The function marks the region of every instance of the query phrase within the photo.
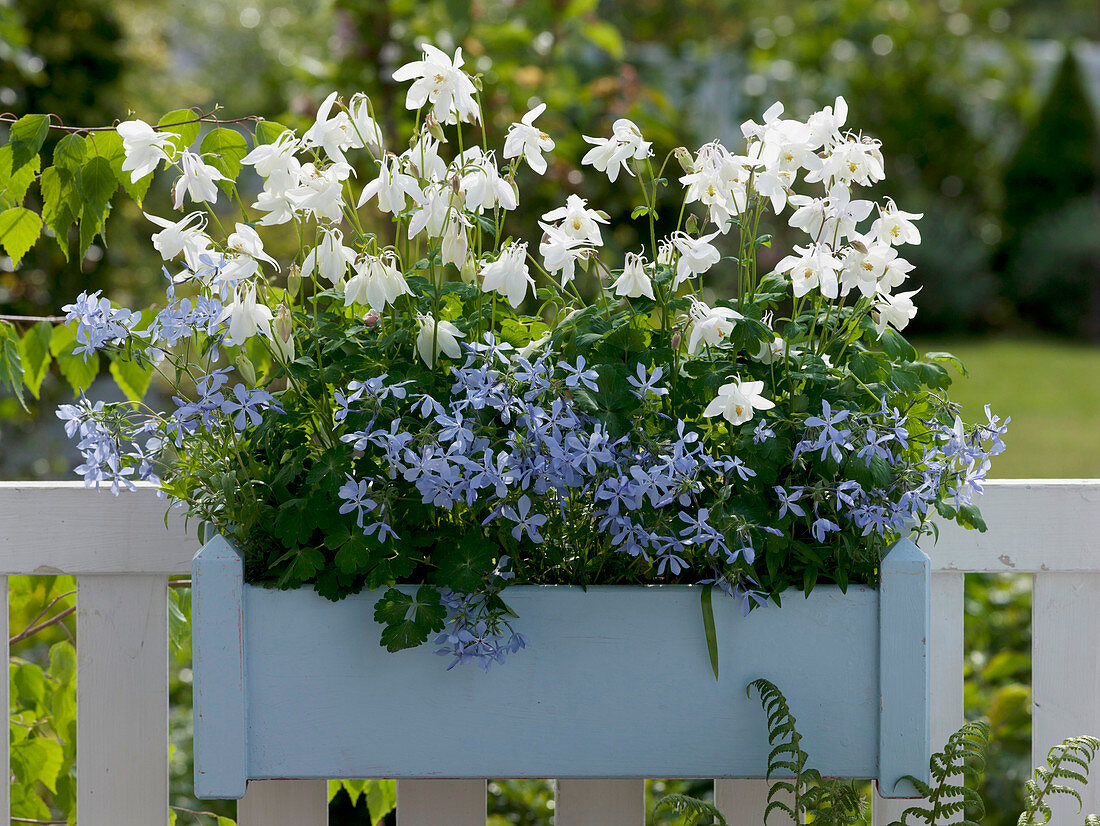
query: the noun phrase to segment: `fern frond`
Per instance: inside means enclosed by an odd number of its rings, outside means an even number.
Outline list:
[[[729,826],[723,815],[714,805],[690,796],[679,794],[672,794],[662,797],[656,804],[657,809],[666,808],[670,809],[676,814],[684,817],[685,826]]]
[[[990,736],[990,725],[980,720],[967,723],[950,737],[943,751],[933,754],[929,762],[932,783],[926,784],[911,776],[907,777],[927,799],[927,803],[904,810],[900,819],[889,826],[909,826],[910,820],[932,826],[969,808],[977,809],[979,821],[984,815],[984,803],[975,788],[985,765],[985,758]]]
[[[1066,795],[1076,799],[1079,807],[1083,804],[1080,791],[1065,783],[1071,782],[1083,788],[1087,784],[1089,767],[1100,748],[1100,739],[1089,736],[1080,736],[1067,739],[1049,750],[1046,765],[1035,769],[1033,776],[1026,784],[1026,806],[1018,821],[1018,826],[1041,826],[1050,822],[1053,813],[1046,799],[1058,795]]]

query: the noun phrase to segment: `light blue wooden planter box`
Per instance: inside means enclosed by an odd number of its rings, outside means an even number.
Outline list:
[[[194,560],[194,732],[195,788],[198,798],[241,798],[249,778],[407,778],[764,777],[768,747],[765,717],[756,696],[746,697],[746,684],[764,676],[785,692],[812,762],[825,775],[876,778],[884,795],[910,796],[914,790],[897,779],[908,774],[927,779],[930,748],[928,714],[929,560],[910,541],[899,542],[884,562],[881,589],[818,587],[809,598],[791,592],[780,609],[770,604],[742,618],[736,601],[714,596],[721,680],[713,678],[703,632],[698,589],[686,586],[510,587],[506,595],[532,645],[486,673],[472,665],[449,670],[432,645],[392,654],[378,645],[381,627],[372,619],[377,593],[363,593],[333,604],[311,590],[279,591],[243,584],[242,561],[230,544],[216,536]]]

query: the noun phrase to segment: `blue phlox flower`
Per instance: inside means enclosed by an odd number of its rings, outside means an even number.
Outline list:
[[[576,388],[582,386],[594,392],[598,392],[597,381],[599,377],[598,372],[593,369],[586,369],[586,359],[582,356],[578,356],[574,366],[564,362],[558,362],[557,366],[566,374],[565,383],[567,387]]]
[[[798,486],[790,488],[789,492],[784,490],[781,486],[774,486],[773,491],[775,492],[780,503],[780,508],[778,516],[781,519],[785,517],[788,512],[796,516],[803,517],[807,516],[804,510],[798,503],[806,489],[802,487]]]
[[[647,375],[645,365],[639,361],[636,368],[636,378],[632,376],[626,379],[633,389],[631,392],[640,399],[644,399],[649,393],[658,396],[668,395],[668,388],[661,387],[657,384],[663,376],[663,368],[659,366],[654,367],[653,372]]]
[[[538,529],[547,522],[547,517],[532,510],[531,502],[528,496],[522,494],[515,508],[506,505],[501,511],[502,515],[509,520],[516,523],[511,532],[515,540],[520,540],[525,531],[530,540],[536,543],[540,543],[544,541]]]
[[[824,517],[818,516],[811,526],[811,533],[815,540],[820,543],[824,543],[826,533],[834,531],[839,531],[840,528],[838,524]]]

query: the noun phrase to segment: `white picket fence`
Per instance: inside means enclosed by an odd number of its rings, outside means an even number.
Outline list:
[[[167,579],[188,574],[196,544],[176,518],[165,531],[163,503],[147,491],[120,497],[85,491],[79,483],[0,483],[0,591],[7,600],[6,575],[71,574],[77,577],[78,690],[77,695],[78,826],[165,824],[168,802]],[[963,720],[963,589],[965,572],[1026,573],[1033,576],[1033,758],[1043,760],[1049,747],[1069,735],[1100,734],[1100,480],[1014,480],[988,484],[982,507],[991,529],[984,535],[945,525],[936,546],[923,545],[933,560],[932,701],[933,742],[940,744]],[[561,780],[556,787],[555,826],[644,826],[644,780]],[[487,817],[485,781],[415,780],[398,783],[399,826],[484,826]],[[325,781],[278,780],[252,784],[238,811],[241,826],[324,826],[327,822]],[[767,796],[762,781],[723,780],[715,783],[715,799],[733,825],[758,826]],[[886,824],[900,813],[906,802],[875,800],[874,823]],[[1083,823],[1071,800],[1056,807],[1054,823]],[[1085,795],[1085,812],[1100,812],[1100,778]],[[9,812],[9,789],[1,784],[0,811]],[[3,750],[4,774],[10,777],[8,749]],[[4,681],[1,702],[8,707],[8,681]],[[0,614],[7,625],[6,601]]]

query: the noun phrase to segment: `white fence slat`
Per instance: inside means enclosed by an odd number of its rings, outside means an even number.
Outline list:
[[[764,815],[767,805],[769,784],[766,780],[750,779],[715,779],[714,784],[714,804],[723,814],[729,823],[735,826],[755,826],[764,822]],[[782,822],[782,817],[777,817],[777,822]]]
[[[486,780],[403,779],[397,781],[397,826],[485,826],[487,819],[487,799]]]
[[[96,574],[117,573],[189,575],[192,557],[199,548],[193,521],[190,534],[184,527],[182,510],[173,509],[164,528],[168,502],[158,498],[150,486],[116,496],[107,491],[86,490],[81,483],[49,483],[11,482],[0,484],[0,547],[0,574]]]
[[[119,823],[166,824],[168,808],[167,580],[164,576],[80,576],[77,580],[77,821],[83,826],[115,826]]]
[[[165,505],[150,486],[116,497],[107,492],[88,491],[78,482],[0,482],[0,523],[6,528],[0,535],[0,574],[49,573],[154,573],[187,574],[199,543],[185,528],[178,508],[169,518],[169,531],[164,528]],[[1043,480],[989,480],[979,503],[990,529],[983,535],[941,522],[939,543],[923,549],[931,556],[934,570],[1009,573],[1092,571],[1098,567],[1094,551],[1096,536],[1100,535],[1100,480]]]
[[[930,720],[932,750],[941,750],[948,739],[964,722],[963,669],[965,652],[964,641],[964,596],[965,574],[961,572],[943,571],[931,574],[931,612],[930,677],[931,691]],[[913,806],[915,801],[883,799],[875,793],[872,804],[872,826],[883,826],[900,818],[902,811]],[[962,819],[962,814],[946,822],[957,822]]]
[[[281,780],[249,781],[246,794],[238,803],[237,826],[328,826],[328,784],[326,780]]]
[[[9,717],[10,707],[10,684],[9,671],[6,670],[1,681],[3,686],[0,692],[0,701],[5,712],[5,721],[3,725],[3,734],[5,743],[0,760],[0,809],[0,823],[8,823],[10,816],[10,721]],[[6,665],[10,655],[8,644],[10,637],[8,595],[8,580],[6,576],[0,576],[0,630],[4,642],[6,655],[4,659]]]
[[[646,826],[645,779],[594,779],[590,780],[557,780],[555,787],[555,826]]]
[[[1100,684],[1100,574],[1040,573],[1033,577],[1032,612],[1032,683],[1033,687],[1032,754],[1033,767],[1045,764],[1048,750],[1068,737],[1087,734],[1100,737],[1100,706],[1097,702]],[[1077,801],[1066,795],[1055,796],[1048,801],[1053,811],[1052,823],[1081,823],[1087,813],[1100,813],[1100,783],[1092,782],[1082,791],[1083,805],[1079,815]],[[1089,768],[1100,776],[1100,759]]]

